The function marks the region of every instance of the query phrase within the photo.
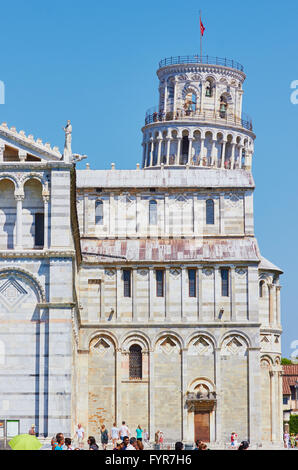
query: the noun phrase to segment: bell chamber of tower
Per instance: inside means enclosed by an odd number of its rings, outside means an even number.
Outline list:
[[[255,137],[251,119],[242,112],[242,106],[243,84],[246,77],[242,65],[232,60],[197,56],[175,56],[162,60],[159,64],[157,75],[159,79],[159,105],[148,110],[145,119],[145,125],[142,129],[143,135],[143,168],[161,168],[165,167],[178,168],[182,167],[224,169],[229,170],[240,169],[251,171]]]

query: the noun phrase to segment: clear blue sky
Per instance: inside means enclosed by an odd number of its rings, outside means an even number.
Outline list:
[[[289,356],[291,352],[290,343],[298,338],[297,317],[297,193],[298,157],[297,153],[298,107],[290,103],[290,83],[298,78],[298,35],[297,30],[298,2],[294,0],[279,2],[265,0],[248,2],[211,0],[152,0],[148,2],[134,0],[106,2],[95,0],[77,1],[58,1],[16,0],[12,2],[2,2],[0,35],[1,53],[0,79],[6,84],[6,104],[0,106],[0,120],[12,125],[63,149],[64,137],[62,127],[70,118],[73,126],[73,151],[88,154],[91,168],[109,168],[111,162],[115,162],[117,168],[134,168],[136,163],[141,161],[141,129],[146,109],[158,103],[158,82],[155,74],[159,59],[173,55],[192,54],[199,51],[199,36],[198,11],[202,9],[205,28],[204,52],[214,56],[231,58],[243,64],[247,75],[243,110],[252,116],[257,136],[253,168],[257,188],[255,192],[255,219],[256,233],[263,255],[285,271],[282,280],[283,354]],[[78,166],[84,168],[85,161]]]

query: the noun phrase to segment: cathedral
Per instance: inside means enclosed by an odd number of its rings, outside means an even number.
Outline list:
[[[253,193],[255,187],[252,172],[255,136],[251,119],[242,112],[243,84],[246,77],[242,65],[232,60],[193,55],[166,58],[158,66],[159,104],[146,112],[143,133],[142,165],[130,170],[117,170],[114,162],[109,170],[76,169],[76,163],[85,157],[72,152],[72,128],[69,120],[66,126],[64,152],[4,123],[0,125],[0,429],[8,436],[27,432],[33,422],[40,437],[50,437],[58,432],[73,436],[76,423],[82,423],[87,435],[100,436],[99,427],[104,423],[109,430],[114,422],[126,421],[133,434],[138,425],[148,430],[152,441],[157,430],[163,431],[166,442],[181,441],[192,444],[197,438],[216,446],[226,446],[232,432],[256,446],[282,445],[282,413],[280,280],[281,270],[261,255],[254,233]]]

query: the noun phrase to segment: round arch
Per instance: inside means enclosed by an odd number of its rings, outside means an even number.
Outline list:
[[[33,289],[37,295],[37,298],[40,303],[45,302],[46,302],[46,296],[45,291],[43,287],[37,278],[31,273],[30,272],[20,268],[3,268],[5,269],[0,269],[0,280],[5,277],[10,276],[14,276],[22,278],[29,283],[29,284]]]

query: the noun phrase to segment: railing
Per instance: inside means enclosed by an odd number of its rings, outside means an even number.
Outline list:
[[[159,68],[165,67],[170,65],[189,64],[203,64],[218,65],[227,67],[235,69],[243,72],[244,68],[241,64],[236,61],[229,59],[225,58],[221,58],[209,56],[189,55],[185,56],[178,56],[166,58],[159,62]]]
[[[156,122],[179,121],[187,120],[200,121],[215,122],[221,124],[228,124],[240,126],[248,130],[252,131],[253,129],[252,119],[244,113],[242,114],[241,118],[232,113],[217,111],[204,110],[200,111],[186,111],[182,110],[178,111],[174,114],[173,112],[169,112],[165,113],[158,110],[158,107],[154,107],[149,109],[146,113],[145,120],[145,125],[151,124]]]

